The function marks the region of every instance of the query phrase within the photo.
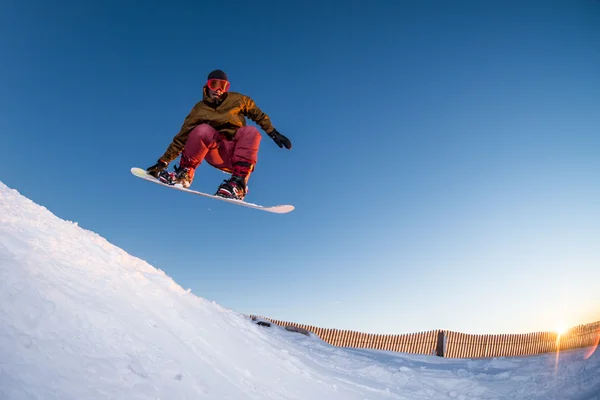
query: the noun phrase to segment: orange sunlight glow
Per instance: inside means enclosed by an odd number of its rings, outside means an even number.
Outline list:
[[[561,337],[569,331],[569,329],[565,323],[561,322],[558,326],[559,327],[555,330],[557,334],[556,339],[556,348],[555,369],[555,375],[558,371],[558,367],[560,355],[561,341]]]
[[[556,344],[556,351],[555,366],[554,371],[555,375],[556,375],[558,371],[558,367],[560,355],[560,344],[561,334],[565,331],[563,328],[562,332],[558,330],[557,329]]]
[[[596,333],[596,336],[594,344],[590,347],[589,351],[585,354],[584,359],[587,359],[594,353],[598,346],[600,342],[600,329],[598,329]]]

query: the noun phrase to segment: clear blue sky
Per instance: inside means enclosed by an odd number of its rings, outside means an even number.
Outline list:
[[[563,1],[446,1],[200,2],[64,1],[51,5],[41,1],[5,2],[0,7],[0,146],[2,157],[0,180],[64,219],[74,221],[163,270],[191,292],[237,311],[320,326],[380,333],[402,333],[433,329],[450,329],[474,333],[528,332],[600,320],[600,156],[600,1]],[[128,172],[131,166],[149,167],[163,153],[191,108],[199,100],[207,72],[219,68],[228,72],[233,90],[249,95],[270,116],[276,128],[292,140],[293,150],[280,149],[265,134],[247,200],[263,204],[293,203],[297,208],[291,215],[273,215],[165,189],[136,179]],[[213,192],[225,175],[203,163],[192,188]]]

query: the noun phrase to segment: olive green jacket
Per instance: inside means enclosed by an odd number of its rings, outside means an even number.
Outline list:
[[[201,124],[208,124],[224,135],[229,139],[233,139],[237,130],[246,125],[246,116],[260,126],[267,134],[271,133],[274,129],[269,116],[256,106],[255,102],[249,97],[236,92],[226,92],[217,104],[209,97],[204,87],[203,99],[194,106],[184,121],[179,132],[174,137],[171,143],[164,154],[161,158],[165,162],[169,163],[178,157],[186,143],[189,133],[197,126]]]

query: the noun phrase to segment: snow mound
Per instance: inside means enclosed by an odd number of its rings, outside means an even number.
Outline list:
[[[0,399],[299,399],[356,400],[375,399],[600,399],[600,354],[588,348],[562,353],[559,358],[554,354],[517,358],[468,360],[333,347],[316,338],[274,326],[267,327],[195,295],[181,287],[162,271],[127,253],[96,234],[59,218],[0,182]]]

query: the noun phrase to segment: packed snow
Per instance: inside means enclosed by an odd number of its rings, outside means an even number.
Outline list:
[[[208,301],[184,289],[161,271],[73,222],[65,221],[0,182],[0,399],[15,399],[299,399],[347,400],[384,399],[566,399],[583,400],[600,399],[600,351],[588,348],[538,356],[488,359],[453,359],[370,350],[333,347],[314,336],[310,337],[275,326],[265,328],[241,314]]]

